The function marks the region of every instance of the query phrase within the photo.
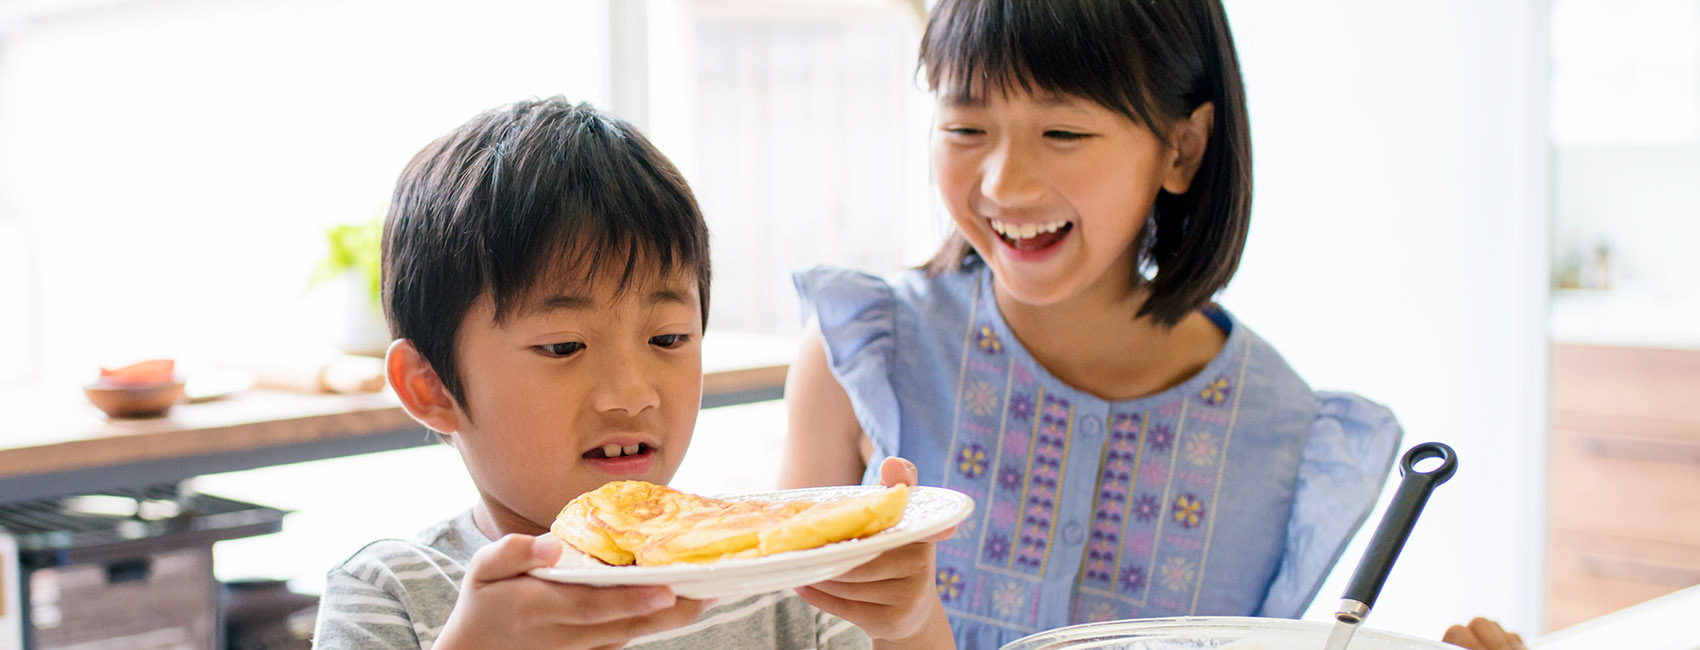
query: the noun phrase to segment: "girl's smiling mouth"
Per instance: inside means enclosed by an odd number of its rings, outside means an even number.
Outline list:
[[[1004,221],[997,219],[987,219],[991,229],[998,234],[1000,240],[1007,246],[1023,252],[1037,252],[1047,249],[1063,239],[1072,231],[1073,225],[1071,221],[1062,220],[1047,222],[1024,222]]]

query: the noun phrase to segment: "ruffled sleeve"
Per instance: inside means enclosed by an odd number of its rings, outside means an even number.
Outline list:
[[[1345,546],[1373,510],[1383,485],[1387,482],[1402,435],[1401,428],[1389,409],[1351,393],[1318,392],[1318,414],[1312,425],[1300,465],[1293,509],[1288,526],[1285,555],[1258,614],[1265,617],[1298,618],[1315,598],[1329,572],[1341,558]]]
[[[874,443],[876,452],[869,467],[877,468],[880,459],[894,454],[898,447],[899,409],[890,371],[894,349],[896,300],[891,285],[881,278],[859,271],[829,267],[816,267],[793,274],[804,323],[814,319],[819,326],[832,373],[846,391],[861,428]]]

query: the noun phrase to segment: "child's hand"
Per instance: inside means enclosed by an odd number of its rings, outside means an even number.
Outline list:
[[[531,569],[552,566],[563,552],[563,543],[550,535],[535,537],[510,534],[478,551],[471,560],[455,606],[435,647],[439,650],[539,647],[581,650],[623,647],[632,638],[684,625],[696,619],[706,606],[703,602],[677,598],[665,587],[598,587],[550,582],[525,575]]]
[[[862,628],[875,642],[875,648],[955,648],[934,580],[934,542],[950,538],[951,530],[929,539],[890,550],[836,578],[796,589],[799,596],[819,609],[838,616]],[[888,487],[900,483],[913,486],[918,478],[912,463],[900,458],[887,458],[881,466],[882,484]]]
[[[1499,623],[1485,618],[1476,617],[1466,625],[1455,625],[1449,628],[1441,641],[1473,650],[1526,650],[1526,646],[1519,635],[1507,632]]]

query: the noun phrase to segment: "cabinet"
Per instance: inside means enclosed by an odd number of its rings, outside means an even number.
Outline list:
[[[1546,626],[1551,631],[1700,583],[1700,350],[1561,344],[1552,347],[1548,493],[1548,601]]]

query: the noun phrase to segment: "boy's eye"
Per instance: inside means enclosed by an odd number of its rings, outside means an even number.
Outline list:
[[[565,357],[570,356],[584,349],[585,345],[581,342],[564,342],[536,346],[534,347],[547,356],[560,357]]]
[[[688,335],[680,334],[669,334],[655,336],[650,338],[650,343],[659,347],[670,349],[678,347],[684,344],[688,339]]]
[[[969,127],[948,127],[943,129],[949,135],[965,137],[981,135],[986,132],[981,129]]]
[[[1059,130],[1048,130],[1044,132],[1044,136],[1049,139],[1065,141],[1073,141],[1082,140],[1091,137],[1090,134]]]

